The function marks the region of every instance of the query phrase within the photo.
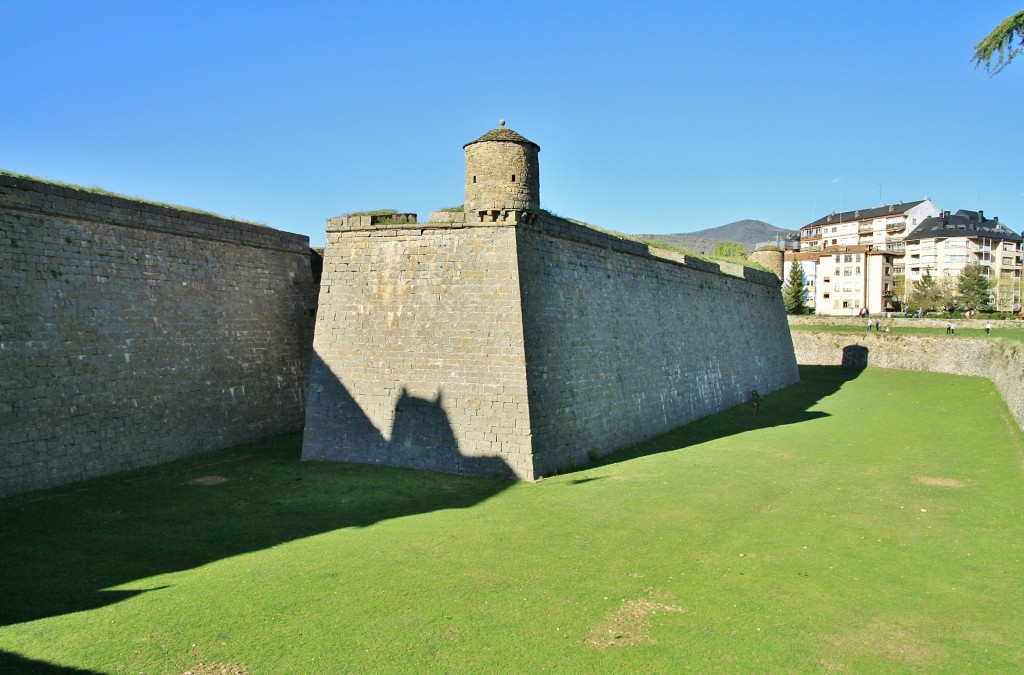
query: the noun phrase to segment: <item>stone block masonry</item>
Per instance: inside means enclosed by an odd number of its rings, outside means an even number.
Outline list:
[[[605,454],[748,400],[753,389],[765,394],[798,381],[799,377],[776,276],[740,266],[666,259],[648,251],[646,245],[611,237],[546,214],[529,226],[519,228],[518,247],[535,469],[539,475],[586,463],[590,454]]]
[[[457,473],[532,476],[529,418],[516,251],[516,230],[512,227],[465,227],[461,225],[371,224],[355,217],[329,220],[320,298],[322,317],[317,323],[303,451],[303,459],[329,459],[395,465]]]
[[[545,214],[504,210],[494,222],[479,222],[459,214],[432,214],[431,223],[398,225],[339,218],[329,222],[302,457],[376,463],[467,473],[502,474],[530,480],[587,463],[592,454],[603,454],[747,400],[753,388],[764,394],[799,380],[777,277],[745,268],[688,261]]]
[[[315,293],[309,262],[308,238],[252,224],[9,175],[0,175],[0,497],[218,449],[302,428]]]

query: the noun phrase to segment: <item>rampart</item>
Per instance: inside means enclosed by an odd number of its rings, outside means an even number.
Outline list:
[[[0,478],[0,496],[152,464],[302,428],[306,388],[305,369],[316,304],[310,269],[308,238],[249,223],[8,175],[0,175]]]
[[[799,330],[791,333],[798,362],[805,365],[845,365],[857,367],[876,367],[986,377],[993,382],[1020,427],[1024,429],[1024,352],[1024,346],[1017,341],[994,339],[904,335],[879,333],[851,334]]]
[[[461,213],[434,213],[427,224],[394,224],[339,218],[329,220],[303,452],[304,459],[329,459],[408,466],[463,473],[512,474],[527,481],[542,477],[747,400],[753,388],[764,394],[799,380],[776,276],[737,265],[720,265],[648,249],[646,245],[587,228],[548,214],[505,209],[478,220]]]

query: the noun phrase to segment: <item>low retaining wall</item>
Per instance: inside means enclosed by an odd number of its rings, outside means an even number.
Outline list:
[[[1018,320],[960,319],[922,318],[907,318],[894,314],[890,319],[884,314],[874,314],[865,318],[845,316],[805,315],[791,315],[787,316],[789,325],[814,326],[856,326],[865,327],[869,317],[872,321],[880,320],[883,326],[928,328],[933,327],[944,328],[951,320],[957,328],[974,328],[983,329],[987,323],[991,323],[995,331],[1006,329],[1015,330],[1024,330],[1024,321]]]
[[[1016,342],[993,339],[899,335],[879,333],[860,334],[802,331],[792,331],[792,339],[798,363],[802,365],[842,365],[924,371],[961,375],[986,377],[994,383],[1020,427],[1024,430],[1024,346]]]

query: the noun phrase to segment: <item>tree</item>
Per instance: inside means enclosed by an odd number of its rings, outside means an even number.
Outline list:
[[[987,36],[976,45],[973,59],[975,64],[975,70],[983,66],[990,75],[995,75],[1002,71],[1013,59],[1024,51],[1024,9],[1004,20]],[[1014,39],[1019,39],[1019,44],[1014,46]]]
[[[951,313],[960,309],[960,298],[957,289],[957,284],[955,279],[947,276],[938,281],[938,303],[940,308],[947,313]]]
[[[924,274],[920,280],[913,282],[911,290],[907,300],[908,306],[912,308],[918,308],[924,312],[933,311],[941,307],[943,303],[943,287],[931,276],[930,269],[926,269]]]
[[[792,261],[789,274],[783,288],[783,298],[786,311],[789,314],[805,314],[807,310],[804,297],[805,291],[805,275],[801,263],[797,261]]]
[[[721,258],[747,258],[742,245],[738,243],[729,241],[717,243],[712,255]]]
[[[977,264],[971,264],[964,267],[957,280],[957,290],[960,304],[963,309],[970,311],[991,311],[991,287],[989,279],[983,268]]]

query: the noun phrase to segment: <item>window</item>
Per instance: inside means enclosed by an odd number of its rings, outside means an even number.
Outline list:
[[[861,273],[861,269],[859,266],[855,268],[855,274],[859,276]]]
[[[851,276],[852,273],[851,268],[844,268],[843,271],[843,276]]]
[[[830,298],[830,294],[829,292],[825,292],[823,295],[823,298],[827,300],[828,299]]]
[[[511,178],[511,182],[515,183],[516,182],[516,178],[515,174],[512,174]]]
[[[844,256],[844,258],[843,262],[849,263],[853,262],[853,256],[848,254]]]
[[[945,262],[966,262],[969,257],[965,254],[961,255],[945,255]]]
[[[830,283],[830,277],[827,276],[823,278],[823,284],[827,284],[826,285]]]

